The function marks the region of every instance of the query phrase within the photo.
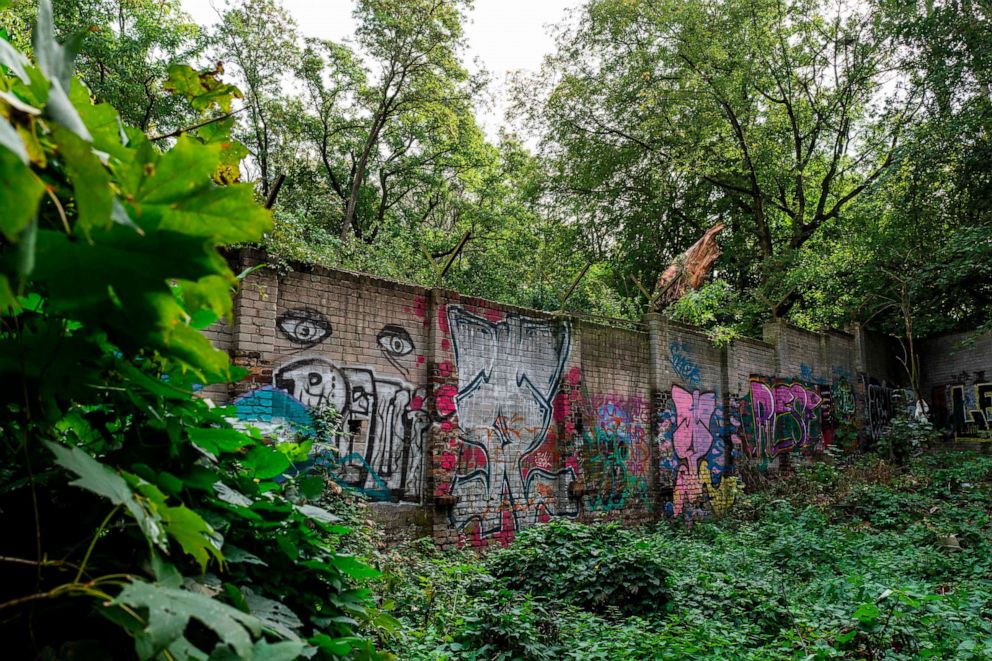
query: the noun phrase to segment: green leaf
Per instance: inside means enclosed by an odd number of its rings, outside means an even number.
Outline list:
[[[324,479],[320,476],[316,475],[312,475],[302,478],[299,482],[300,491],[305,498],[312,500],[317,498],[324,492],[325,488]]]
[[[93,104],[90,99],[89,92],[78,80],[74,79],[70,88],[70,99],[80,117],[92,136],[92,143],[95,149],[108,154],[123,162],[130,162],[135,156],[135,151],[126,147],[128,143],[117,111],[107,103]]]
[[[299,640],[297,630],[303,627],[303,623],[291,609],[279,602],[257,594],[248,587],[244,587],[241,591],[251,614],[256,616],[266,628],[289,640]]]
[[[117,371],[122,375],[131,386],[139,388],[157,396],[179,401],[187,401],[191,393],[187,391],[177,388],[160,378],[154,378],[143,372],[129,362],[121,361],[116,366]]]
[[[195,619],[215,633],[223,645],[227,645],[243,658],[250,658],[253,648],[252,637],[261,634],[262,624],[257,618],[209,597],[195,592],[153,584],[142,581],[134,581],[124,587],[112,603],[125,605],[146,610],[148,623],[136,641],[136,649],[140,659],[150,659],[184,637],[185,630],[191,619]]]
[[[192,428],[186,431],[190,439],[194,444],[212,454],[216,455],[235,452],[247,446],[255,443],[252,439],[242,432],[232,428]]]
[[[26,72],[26,68],[30,64],[28,58],[18,51],[5,39],[0,39],[0,63],[9,69],[26,84],[30,84],[30,79]]]
[[[17,131],[7,120],[0,118],[0,145],[14,153],[26,165],[28,165],[28,154],[23,141]]]
[[[112,222],[113,196],[110,188],[111,180],[110,175],[99,160],[93,153],[90,143],[61,127],[54,127],[52,134],[63,158],[72,183],[78,212],[76,225],[88,239],[93,229],[108,226]]]
[[[290,467],[290,460],[282,453],[267,445],[258,445],[251,450],[243,460],[244,465],[252,470],[256,478],[266,479],[281,475]]]
[[[41,197],[44,192],[44,184],[25,164],[18,155],[7,149],[0,149],[0,202],[2,202],[3,212],[0,216],[0,231],[9,241],[14,242],[37,214]]]
[[[16,271],[20,276],[25,277],[31,275],[34,270],[36,259],[37,247],[38,225],[37,218],[31,219],[31,221],[19,236],[15,252],[15,265]]]
[[[308,505],[297,505],[296,508],[300,513],[309,518],[324,524],[330,524],[341,520],[340,518],[323,508],[307,504]]]
[[[218,535],[203,519],[200,515],[184,506],[164,508],[162,514],[168,534],[177,541],[186,553],[194,557],[200,566],[201,572],[205,571],[207,565],[211,557],[219,563],[223,563],[223,556],[215,544]]]
[[[163,85],[166,90],[184,96],[189,99],[193,108],[202,111],[208,110],[212,106],[216,105],[224,112],[229,112],[234,99],[240,99],[244,97],[237,87],[222,82],[216,77],[224,71],[220,66],[213,70],[207,70],[199,72],[187,65],[174,65],[169,66],[168,79]]]
[[[271,229],[272,223],[271,212],[255,203],[252,184],[233,184],[227,186],[204,189],[192,195],[188,195],[163,208],[159,229],[180,232],[184,234],[208,237],[214,242],[227,244],[257,241],[263,233]]]
[[[16,296],[10,286],[10,283],[6,275],[0,274],[0,314],[4,313],[11,309],[16,308],[18,304]]]
[[[136,521],[148,540],[167,551],[167,540],[161,517],[143,506],[123,477],[108,467],[98,462],[87,453],[79,448],[69,448],[47,441],[46,445],[55,455],[57,464],[77,475],[79,478],[69,483],[106,498],[116,505],[123,505]]]
[[[253,647],[249,658],[253,661],[290,661],[303,657],[307,646],[301,641],[282,641],[274,643],[266,641],[257,641]],[[240,661],[245,658],[237,655],[226,649],[217,651],[210,656],[210,661]]]
[[[881,613],[879,609],[872,603],[866,603],[859,606],[854,613],[854,617],[864,623],[869,623],[875,621]]]
[[[73,73],[73,61],[81,43],[81,39],[77,37],[71,39],[64,45],[57,42],[55,36],[55,26],[53,17],[52,6],[50,0],[40,0],[33,35],[33,44],[35,57],[41,70],[53,84],[58,84],[63,90],[68,89]]]

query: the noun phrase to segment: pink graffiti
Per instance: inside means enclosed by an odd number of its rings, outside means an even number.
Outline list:
[[[445,416],[452,414],[456,411],[455,397],[457,394],[457,387],[451,384],[447,384],[441,386],[438,390],[435,398],[437,411],[440,415]]]
[[[675,515],[681,514],[685,507],[701,494],[702,488],[699,477],[699,465],[710,449],[713,443],[713,438],[708,426],[716,408],[716,396],[714,392],[701,393],[697,390],[691,393],[675,384],[672,389],[672,398],[676,411],[676,427],[673,433],[673,450],[679,461],[673,498],[673,510]]]
[[[797,383],[772,386],[754,379],[751,383],[751,405],[755,437],[750,449],[752,453],[764,458],[771,459],[779,453],[796,445],[803,447],[811,446],[812,442],[809,432],[809,425],[817,416],[817,409],[823,398],[814,390]],[[799,427],[798,437],[777,438],[780,417],[791,415]]]
[[[567,420],[571,412],[571,404],[566,394],[561,392],[554,396],[553,405],[553,418],[556,423],[562,423]]]
[[[443,306],[438,308],[438,314],[437,312],[438,322],[438,326],[441,331],[446,335],[450,334],[450,328],[449,328],[447,316],[445,308],[447,306]]]

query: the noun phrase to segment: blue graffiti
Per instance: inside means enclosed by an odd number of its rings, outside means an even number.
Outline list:
[[[307,440],[318,441],[315,425],[309,409],[285,390],[271,386],[264,386],[241,396],[233,401],[238,423],[251,425],[259,430],[265,437],[277,442],[284,440]],[[355,452],[339,457],[335,448],[317,447],[306,460],[293,462],[290,468],[276,481],[281,482],[291,477],[298,477],[318,472],[327,473],[340,486],[361,492],[373,500],[390,500],[391,495],[388,486],[372,468],[362,454]],[[367,473],[368,477],[360,487],[341,472],[357,468]]]
[[[701,379],[701,371],[699,367],[695,365],[690,356],[690,348],[686,344],[673,341],[670,345],[670,363],[677,376],[688,386],[692,388],[698,387]]]

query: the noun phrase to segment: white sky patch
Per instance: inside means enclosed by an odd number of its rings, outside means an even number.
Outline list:
[[[465,27],[467,47],[464,60],[469,71],[487,70],[491,78],[488,92],[490,103],[477,107],[477,119],[489,137],[494,138],[505,123],[509,75],[516,71],[534,72],[539,69],[544,56],[555,49],[550,27],[565,20],[567,9],[581,6],[585,0],[476,0]],[[295,19],[302,35],[338,41],[349,41],[354,37],[353,0],[283,0],[283,5]],[[223,9],[223,0],[182,0],[183,7],[199,25],[211,25],[218,20],[217,9]]]

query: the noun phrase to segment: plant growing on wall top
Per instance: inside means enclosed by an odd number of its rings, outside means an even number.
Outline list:
[[[329,512],[289,497],[285,487],[272,480],[289,466],[290,456],[230,427],[220,410],[193,396],[194,385],[236,378],[225,354],[214,349],[200,330],[231,312],[231,290],[238,281],[216,249],[221,245],[258,240],[271,223],[268,212],[254,203],[250,186],[236,183],[243,147],[230,139],[231,121],[210,121],[171,140],[156,140],[122,124],[112,106],[92,103],[87,90],[72,75],[77,38],[60,45],[53,39],[51,5],[42,0],[34,33],[34,62],[0,39],[0,235],[0,518],[0,618],[6,652],[13,657],[265,658],[379,656],[353,630],[364,614],[368,596],[354,583],[375,573],[360,562],[335,550],[346,531]],[[226,110],[238,91],[217,81],[216,73],[172,67],[169,87],[201,114]]]

